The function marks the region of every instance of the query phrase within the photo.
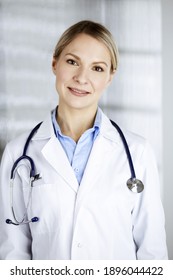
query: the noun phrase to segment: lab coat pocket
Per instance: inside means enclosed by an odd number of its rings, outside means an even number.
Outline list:
[[[31,225],[31,229],[35,231],[37,231],[37,233],[42,233],[55,231],[59,231],[59,226],[61,223],[61,203],[59,197],[58,189],[56,184],[43,184],[33,187],[32,186],[32,190],[31,197],[28,209],[28,214],[29,218],[36,217],[40,218],[38,219],[40,220],[36,223],[32,223]],[[28,189],[29,188],[24,188],[23,191],[24,191],[25,201],[27,201],[27,198],[29,194]]]
[[[29,218],[35,217],[35,216],[39,218],[39,222],[30,224],[32,232],[49,234],[50,235],[56,232],[56,236],[63,232],[63,228],[70,227],[73,220],[73,216],[76,197],[75,192],[60,181],[59,181],[57,177],[57,182],[49,185],[49,183],[33,187],[32,189],[32,193],[28,211]]]
[[[136,194],[129,190],[126,183],[129,175],[128,172],[115,172],[108,178],[107,176],[107,182],[105,180],[105,185],[107,184],[107,188],[104,189],[104,199],[107,204],[106,208],[114,208],[119,211],[121,212],[122,207],[127,213],[131,213],[132,210],[134,206],[136,197]]]

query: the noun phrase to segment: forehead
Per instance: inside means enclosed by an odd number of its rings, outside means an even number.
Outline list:
[[[82,58],[83,57],[88,56],[91,60],[94,59],[98,59],[100,60],[101,58],[108,61],[111,61],[111,58],[110,53],[106,45],[102,42],[97,39],[96,39],[89,35],[83,33],[78,35],[63,49],[62,54],[70,53],[75,54]]]

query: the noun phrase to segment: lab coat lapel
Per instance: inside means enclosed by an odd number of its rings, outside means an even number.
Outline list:
[[[102,171],[105,165],[105,162],[109,163],[109,158],[110,156],[111,158],[113,149],[118,148],[120,141],[119,135],[116,130],[112,125],[107,117],[102,113],[102,122],[100,132],[94,143],[86,168],[83,176],[79,190],[78,197],[82,198],[81,199],[86,197],[86,195],[90,193],[91,188],[96,187],[97,187],[98,177]]]
[[[110,146],[109,147],[105,146],[105,141],[107,141],[102,136],[98,136],[94,144],[84,173],[80,186],[78,194],[78,198],[80,198],[80,200],[85,199],[90,193],[91,189],[97,187],[98,177],[102,171],[104,167],[105,161],[108,162],[108,159],[106,159],[110,156],[111,150],[112,150]]]
[[[42,153],[44,157],[49,163],[66,182],[76,193],[78,189],[78,182],[72,168],[64,151],[60,143],[56,137],[54,131],[52,124],[51,117],[49,116],[42,124],[37,133],[33,138],[33,141],[46,139],[47,141],[43,148],[42,149]]]
[[[73,188],[76,193],[78,189],[78,183],[72,168],[64,151],[61,145],[56,137],[52,137],[45,146],[42,151],[43,154],[46,159],[53,167],[58,173],[66,182],[69,186]]]

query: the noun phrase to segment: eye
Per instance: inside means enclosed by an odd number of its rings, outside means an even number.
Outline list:
[[[95,66],[94,65],[93,70],[99,72],[103,72],[105,70],[101,67],[99,66]]]
[[[76,61],[72,59],[68,59],[67,62],[69,64],[76,66],[78,65]]]

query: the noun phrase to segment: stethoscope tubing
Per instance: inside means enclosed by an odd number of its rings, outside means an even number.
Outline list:
[[[30,133],[28,137],[24,146],[23,153],[14,163],[11,170],[11,174],[10,178],[11,184],[10,190],[11,194],[11,209],[15,222],[9,219],[6,220],[6,223],[9,224],[18,225],[22,225],[27,224],[31,222],[35,222],[39,221],[39,217],[34,217],[29,220],[26,220],[27,215],[27,211],[28,209],[31,196],[32,188],[33,187],[32,183],[34,180],[36,176],[36,170],[35,166],[34,161],[31,157],[27,155],[27,151],[31,140],[33,136],[36,132],[42,123],[41,121],[40,123],[36,125]],[[18,221],[16,217],[13,205],[13,183],[15,175],[15,169],[16,171],[18,165],[21,160],[27,160],[30,164],[30,191],[27,205],[25,211],[25,212],[21,221]],[[123,133],[119,126],[113,121],[111,119],[110,121],[112,124],[117,130],[123,143],[124,147],[127,157],[129,165],[131,176],[129,180],[127,181],[127,185],[130,190],[134,192],[140,193],[143,189],[144,188],[143,184],[140,180],[136,179],[136,176],[134,167],[130,151],[127,142]]]
[[[42,123],[43,122],[41,122],[37,124],[33,129],[29,135],[24,146],[23,152],[23,156],[26,156],[28,147],[29,147],[30,142],[33,136],[36,132]]]
[[[23,155],[17,159],[14,163],[12,168],[11,173],[10,179],[14,179],[14,174],[15,170],[18,165],[18,163],[22,160],[28,160],[30,164],[31,168],[30,169],[30,178],[35,176],[35,166],[34,162],[32,158],[26,155]]]
[[[131,155],[127,142],[121,129],[120,128],[114,121],[110,120],[114,127],[116,127],[116,128],[119,133],[123,143],[127,156],[129,164],[129,166],[131,174],[131,179],[137,178],[136,177],[135,171]]]

